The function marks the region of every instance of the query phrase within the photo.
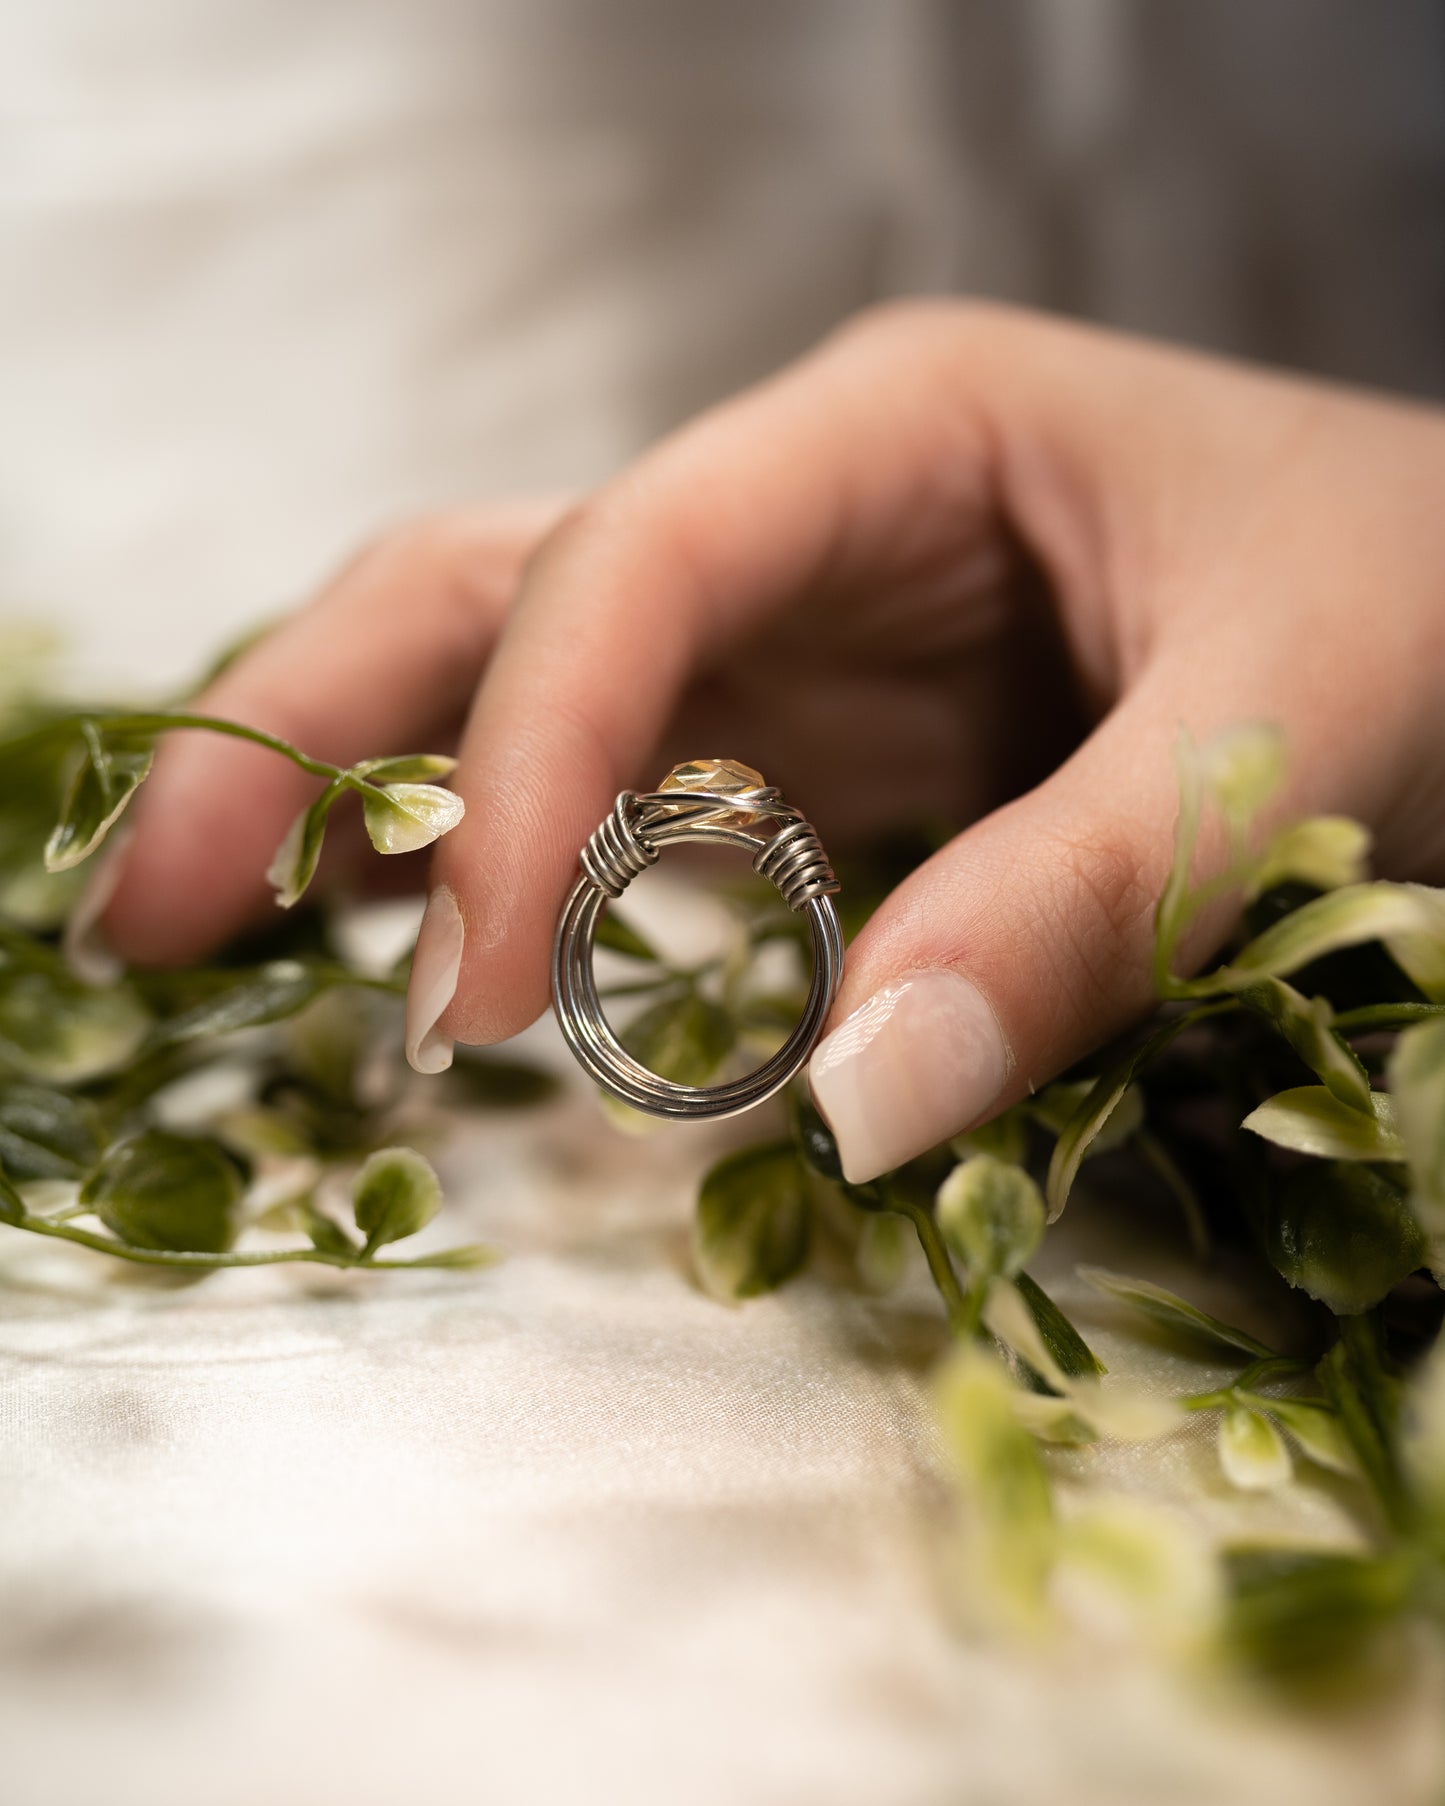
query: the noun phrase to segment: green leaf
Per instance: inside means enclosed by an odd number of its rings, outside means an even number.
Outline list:
[[[1021,1291],[1012,1281],[1000,1278],[990,1283],[983,1294],[982,1321],[998,1343],[1022,1360],[1037,1378],[1057,1393],[1072,1396],[1073,1386],[1058,1364],[1043,1336],[1036,1317]]]
[[[1064,1373],[1045,1342],[1030,1305],[1016,1284],[1005,1279],[997,1279],[989,1285],[982,1320],[999,1342],[1019,1356],[1040,1380],[1069,1400],[1075,1415],[1095,1432],[1122,1441],[1151,1440],[1178,1426],[1181,1412],[1172,1400],[1125,1382],[1112,1382],[1106,1389],[1094,1375],[1085,1374],[1073,1379]]]
[[[1064,1376],[1071,1379],[1102,1375],[1108,1371],[1070,1320],[1049,1295],[1026,1273],[1019,1273],[1015,1279],[1015,1286],[1026,1304],[1049,1353]]]
[[[150,1128],[112,1147],[84,1182],[80,1198],[119,1239],[137,1248],[219,1253],[230,1248],[238,1231],[238,1209],[245,1186],[240,1171],[219,1142],[207,1137],[191,1137]]]
[[[1180,799],[1174,834],[1174,851],[1171,867],[1155,911],[1155,938],[1153,965],[1156,987],[1162,995],[1170,991],[1173,952],[1191,915],[1190,878],[1201,818],[1203,785],[1202,764],[1198,747],[1188,729],[1181,725],[1175,740],[1174,757]],[[1056,1209],[1051,1190],[1049,1196],[1051,1221],[1062,1207],[1062,1199]]]
[[[312,1141],[281,1111],[257,1106],[253,1106],[225,1112],[214,1121],[213,1127],[224,1144],[248,1162],[256,1162],[272,1157],[295,1159],[312,1155]]]
[[[413,1269],[443,1269],[463,1271],[478,1270],[498,1264],[504,1257],[500,1249],[484,1244],[470,1244],[458,1246],[411,1258],[402,1264]]]
[[[1028,1155],[1027,1112],[1024,1105],[1011,1108],[977,1127],[955,1137],[949,1145],[961,1160],[976,1154],[987,1154],[1022,1167]],[[1062,1088],[1055,1085],[1048,1088],[1041,1098],[1053,1098]],[[1068,1113],[1077,1105],[1077,1098],[1070,1098]],[[1061,1124],[1054,1123],[1055,1132]]]
[[[1352,1316],[1369,1309],[1425,1261],[1428,1244],[1399,1189],[1368,1166],[1336,1162],[1302,1167],[1289,1174],[1276,1189],[1269,1206],[1266,1240],[1268,1256],[1288,1283],[1303,1290],[1341,1316]]]
[[[1408,1396],[1402,1455],[1425,1536],[1429,1539],[1437,1560],[1445,1564],[1445,1337],[1437,1335],[1435,1343],[1412,1380]]]
[[[1348,886],[1312,900],[1279,920],[1246,945],[1229,964],[1182,986],[1189,995],[1242,989],[1261,978],[1286,974],[1340,949],[1376,940],[1392,943],[1399,938],[1430,947],[1445,933],[1445,894],[1417,885],[1378,882]]]
[[[342,1226],[308,1199],[304,1198],[292,1204],[290,1210],[298,1227],[316,1249],[326,1253],[352,1257],[360,1252],[358,1245]]]
[[[1068,1599],[1082,1577],[1088,1584],[1087,1605],[1101,1591],[1112,1621],[1122,1609],[1131,1650],[1143,1639],[1145,1647],[1175,1657],[1197,1655],[1217,1627],[1220,1571],[1210,1540],[1169,1508],[1138,1498],[1119,1497],[1091,1504],[1061,1525],[1061,1593]]]
[[[1287,1448],[1277,1429],[1267,1416],[1242,1404],[1231,1402],[1223,1410],[1218,1430],[1218,1454],[1223,1472],[1232,1485],[1243,1490],[1273,1490],[1287,1483],[1292,1474],[1292,1462]]]
[[[560,1083],[555,1074],[540,1066],[458,1046],[447,1080],[448,1089],[461,1093],[470,1107],[487,1110],[528,1108],[545,1103],[557,1095]]]
[[[439,1209],[442,1196],[440,1183],[430,1163],[420,1154],[404,1146],[382,1149],[368,1157],[352,1184],[352,1200],[357,1227],[365,1237],[364,1256],[371,1257],[378,1248],[413,1235],[431,1221]]]
[[[1262,1360],[1276,1352],[1250,1334],[1215,1317],[1160,1286],[1144,1280],[1129,1278],[1098,1267],[1082,1266],[1077,1271],[1088,1283],[1153,1323],[1195,1344],[1202,1342],[1216,1348],[1241,1352]]]
[[[734,1046],[735,1026],[730,1015],[711,1001],[692,991],[651,1006],[631,1021],[619,1036],[623,1048],[650,1071],[679,1085],[693,1087],[705,1085]]]
[[[101,1151],[99,1128],[92,1105],[59,1090],[21,1084],[0,1087],[0,1164],[13,1180],[53,1180],[78,1181],[93,1166]]]
[[[1341,1427],[1359,1467],[1371,1485],[1388,1523],[1398,1531],[1412,1524],[1413,1512],[1400,1464],[1401,1387],[1395,1373],[1385,1363],[1377,1325],[1370,1315],[1347,1316],[1341,1323],[1339,1339],[1316,1366],[1316,1378]]]
[[[24,1223],[27,1213],[24,1201],[6,1173],[0,1169],[0,1222],[14,1227]]]
[[[337,985],[322,989],[306,1006],[288,1017],[285,1035],[286,1060],[291,1072],[305,1085],[312,1106],[353,1114],[363,1109],[358,1093],[359,1076],[376,1032],[374,997],[365,991]]]
[[[1046,1223],[1042,1196],[1026,1171],[987,1154],[976,1154],[956,1167],[937,1191],[937,1221],[949,1245],[966,1266],[971,1284],[979,1285],[996,1276],[1014,1277],[1037,1250]]]
[[[0,1067],[42,1085],[79,1085],[128,1064],[146,1036],[151,1017],[132,986],[125,984],[93,990],[57,965],[0,967]]]
[[[663,963],[661,956],[643,936],[630,924],[608,908],[598,919],[594,937],[595,945],[627,958],[650,963]]]
[[[1095,1080],[1060,1131],[1050,1160],[1045,1187],[1049,1223],[1055,1221],[1063,1211],[1080,1165],[1124,1099],[1136,1075],[1184,1031],[1229,1005],[1213,1004],[1191,1010],[1163,1023],[1141,1046],[1109,1068]]]
[[[1233,1596],[1226,1623],[1225,1645],[1237,1659],[1278,1685],[1312,1695],[1350,1680],[1368,1667],[1384,1635],[1398,1622],[1408,1598],[1408,1569],[1401,1560],[1339,1553],[1271,1549],[1233,1552],[1228,1560]]]
[[[790,1141],[737,1151],[718,1162],[702,1180],[694,1225],[694,1258],[700,1282],[712,1296],[731,1303],[776,1289],[799,1270],[807,1254],[811,1224],[811,1210],[806,1173]]]
[[[1247,1116],[1240,1126],[1278,1145],[1298,1152],[1336,1161],[1397,1162],[1404,1158],[1404,1145],[1394,1126],[1393,1099],[1386,1093],[1371,1093],[1372,1113],[1368,1115],[1346,1103],[1320,1085],[1289,1089],[1268,1099]]]
[[[947,1360],[934,1385],[935,1412],[966,1510],[967,1549],[972,1582],[990,1596],[996,1610],[1015,1628],[1037,1632],[1049,1618],[1047,1590],[1058,1546],[1049,1482],[1035,1440],[1015,1415],[1015,1389],[995,1361],[974,1345],[964,1344]]]
[[[795,1134],[802,1157],[807,1165],[820,1176],[836,1184],[845,1183],[835,1136],[826,1121],[808,1097],[799,1097],[794,1102],[793,1121]]]
[[[1040,1442],[1071,1447],[1081,1447],[1100,1441],[1100,1433],[1080,1412],[1071,1398],[1053,1393],[1019,1390],[1014,1399],[1015,1413],[1021,1425]]]
[[[1345,816],[1322,816],[1301,820],[1280,830],[1270,842],[1248,885],[1250,895],[1259,895],[1272,887],[1289,882],[1300,882],[1325,892],[1360,883],[1367,877],[1371,838],[1368,828]]]
[[[895,1214],[879,1212],[863,1217],[854,1256],[855,1265],[860,1278],[869,1291],[883,1295],[894,1289],[905,1273],[913,1237],[904,1218]]]
[[[1311,1460],[1335,1473],[1357,1478],[1359,1469],[1336,1414],[1326,1405],[1306,1400],[1276,1397],[1237,1390],[1235,1394],[1240,1403],[1269,1413]]]
[[[1333,1012],[1328,1000],[1319,996],[1309,1000],[1282,979],[1270,978],[1248,987],[1240,993],[1241,1003],[1270,1022],[1337,1099],[1354,1110],[1371,1114],[1374,1108],[1369,1078],[1357,1056],[1332,1028]]]
[[[286,909],[292,908],[308,888],[315,874],[321,853],[329,812],[345,788],[340,779],[332,782],[312,804],[295,818],[278,848],[266,873],[267,882],[275,889],[277,906]]]
[[[385,855],[409,853],[425,847],[458,825],[465,813],[465,804],[459,794],[434,784],[395,783],[380,789],[368,785],[362,792],[365,827],[375,849]]]
[[[1390,955],[1428,1000],[1445,1004],[1445,891],[1409,884],[1403,888],[1416,894],[1422,918],[1416,926],[1403,928],[1384,937]]]
[[[45,868],[54,874],[80,864],[98,847],[151,770],[154,754],[153,736],[103,735],[88,721],[82,726],[83,746],[66,791],[59,820],[45,845]]]
[[[1019,1107],[1056,1137],[1062,1134],[1089,1098],[1097,1080],[1057,1080]],[[1139,1086],[1131,1084],[1126,1087],[1087,1144],[1086,1157],[1118,1150],[1139,1132],[1144,1122],[1143,1098]]]
[[[1226,820],[1234,843],[1240,844],[1257,814],[1281,786],[1286,770],[1285,737],[1276,725],[1265,723],[1242,723],[1223,730],[1199,748],[1201,774]]]
[[[449,776],[457,768],[458,759],[447,755],[417,754],[363,761],[349,769],[348,775],[362,778],[375,785],[388,785],[400,783],[426,783]]]
[[[165,1046],[206,1037],[218,1037],[293,1017],[322,992],[347,975],[311,966],[298,960],[274,960],[262,966],[215,973],[212,994],[156,1025],[151,1035],[152,1045]]]
[[[1389,1063],[1388,1078],[1395,1105],[1396,1125],[1409,1167],[1416,1211],[1425,1227],[1436,1235],[1445,1234],[1445,1016],[1409,1028],[1399,1036]]]

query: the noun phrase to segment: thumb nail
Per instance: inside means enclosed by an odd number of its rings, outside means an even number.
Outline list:
[[[454,1042],[435,1027],[456,993],[465,941],[464,923],[453,891],[441,884],[431,892],[418,934],[407,993],[405,1042],[407,1059],[416,1072],[430,1074],[446,1070],[452,1064]]]
[[[1000,1096],[1012,1066],[1012,1057],[994,1012],[979,989],[959,972],[939,969],[914,972],[882,988],[817,1045],[809,1073],[813,1097],[836,1137],[845,1178],[861,1184],[923,1152],[979,1119]]]

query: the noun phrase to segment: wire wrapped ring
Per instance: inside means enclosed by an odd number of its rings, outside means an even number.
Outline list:
[[[596,1083],[634,1109],[655,1116],[691,1119],[719,1118],[741,1113],[775,1094],[803,1067],[815,1044],[839,986],[843,962],[842,935],[832,897],[840,888],[814,828],[755,772],[726,760],[707,760],[676,767],[656,793],[623,792],[580,853],[581,874],[561,911],[554,944],[552,983],[554,1006],[568,1046]],[[789,909],[808,917],[814,950],[811,984],[802,1016],[783,1046],[754,1072],[711,1088],[681,1085],[652,1072],[626,1051],[603,1014],[593,967],[594,936],[604,908],[658,858],[664,845],[685,842],[730,844],[751,852],[755,871],[774,882]]]

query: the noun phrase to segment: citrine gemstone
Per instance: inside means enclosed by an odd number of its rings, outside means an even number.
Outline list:
[[[674,767],[658,786],[659,791],[701,792],[721,796],[733,795],[766,787],[766,781],[760,773],[750,767],[729,759],[712,758],[687,761]],[[753,811],[740,811],[717,814],[711,819],[720,824],[744,825],[756,819]]]

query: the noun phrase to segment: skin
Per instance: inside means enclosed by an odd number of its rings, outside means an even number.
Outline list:
[[[717,753],[744,759],[802,803],[830,846],[921,814],[973,823],[897,889],[853,946],[833,1025],[885,985],[921,967],[964,971],[993,1006],[1015,1059],[1001,1108],[1149,1009],[1151,914],[1169,862],[1176,793],[1170,750],[1180,722],[1201,736],[1240,719],[1273,719],[1288,733],[1294,777],[1280,813],[1349,812],[1373,827],[1381,873],[1439,882],[1445,867],[1445,416],[1378,397],[1290,379],[1012,310],[938,302],[865,314],[774,380],[704,415],[575,506],[483,507],[392,533],[216,683],[199,705],[273,729],[331,760],[432,746],[466,715],[456,786],[468,804],[465,823],[436,847],[431,876],[457,894],[467,934],[458,990],[441,1027],[460,1040],[489,1043],[519,1031],[546,1007],[549,940],[580,846],[622,787],[651,788],[676,758]],[[311,787],[287,767],[233,744],[186,736],[162,752],[105,926],[118,950],[143,963],[198,957],[268,907],[257,875]],[[1190,952],[1202,959],[1225,924],[1216,917]]]

